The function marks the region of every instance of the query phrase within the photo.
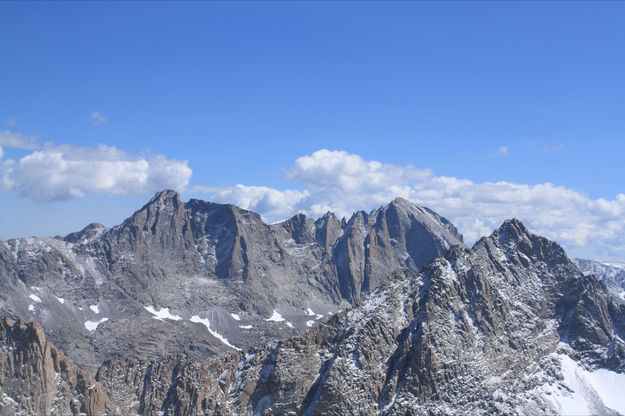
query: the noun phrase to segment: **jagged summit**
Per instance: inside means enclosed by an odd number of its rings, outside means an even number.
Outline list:
[[[504,221],[500,227],[495,231],[497,235],[505,239],[512,240],[520,240],[527,237],[527,238],[532,235],[525,225],[517,218],[513,218]]]
[[[396,197],[386,205],[374,210],[370,214],[363,211],[354,212],[351,216],[358,215],[367,216],[372,215],[381,210],[386,210],[393,209],[405,213],[417,214],[425,218],[432,217],[437,222],[441,222],[447,226],[450,232],[455,233],[457,238],[462,241],[462,236],[450,221],[426,207],[422,206],[404,198]],[[169,189],[157,192],[150,200],[140,211],[152,206],[161,207],[171,205],[177,206],[182,203],[179,192]],[[197,199],[191,199],[184,204],[187,209],[196,210],[206,209],[208,207],[222,206],[230,208],[241,213],[249,213],[259,215],[253,212],[228,203],[223,204]],[[279,222],[301,220],[310,218],[304,214],[298,213],[291,217]],[[328,211],[322,216],[312,220],[317,221],[330,216],[337,218],[335,213]]]
[[[73,243],[84,243],[90,241],[99,237],[107,230],[107,227],[99,223],[94,222],[88,225],[80,231],[69,234],[62,238],[62,240]]]
[[[494,231],[490,236],[484,237],[477,242],[474,246],[491,246],[494,244],[502,251],[517,261],[526,262],[526,258],[534,258],[547,261],[559,263],[569,263],[570,261],[563,248],[556,243],[546,238],[531,233],[523,223],[515,218],[509,220],[505,220],[499,228]]]
[[[170,189],[164,189],[164,190],[156,192],[152,198],[151,199],[149,203],[152,203],[159,200],[164,200],[162,201],[180,199],[180,195],[177,191]]]
[[[182,205],[183,205],[180,195],[176,190],[167,189],[155,193],[153,197],[141,208],[135,214],[145,211],[153,212],[157,212],[162,210],[173,209]]]

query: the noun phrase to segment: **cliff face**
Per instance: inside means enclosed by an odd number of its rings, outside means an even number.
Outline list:
[[[0,404],[1,414],[36,414],[40,415],[61,414],[77,415],[81,414],[98,415],[110,414],[115,409],[110,407],[111,398],[94,378],[77,367],[60,351],[47,340],[42,328],[36,323],[27,324],[21,321],[13,322],[7,318],[0,322]]]
[[[183,203],[176,192],[164,190],[120,225],[110,228],[95,223],[63,238],[30,238],[0,242],[0,311],[1,315],[39,322],[53,342],[83,368],[93,374],[103,360],[122,357],[156,359],[187,349],[202,357],[237,348],[242,349],[294,335],[326,319],[329,315],[358,301],[363,294],[375,289],[392,270],[402,267],[415,272],[435,255],[443,253],[453,244],[462,244],[462,237],[448,221],[427,209],[399,199],[371,213],[358,212],[348,221],[339,221],[331,212],[316,220],[299,215],[277,224],[266,225],[259,215],[233,206],[194,200]]]

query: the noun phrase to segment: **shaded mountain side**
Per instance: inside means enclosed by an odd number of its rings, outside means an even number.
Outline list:
[[[582,414],[614,415],[625,412],[625,401],[608,388],[625,383],[625,306],[612,296],[601,282],[580,272],[557,244],[530,233],[520,222],[512,219],[469,249],[457,246],[425,265],[419,273],[399,269],[352,308],[339,313],[301,335],[248,350],[198,360],[191,352],[152,362],[129,359],[107,361],[97,372],[98,383],[123,413],[182,415],[289,414],[297,415],[514,414],[527,415]]]
[[[0,315],[40,322],[50,339],[84,369],[94,374],[99,364],[106,359],[125,357],[157,359],[184,348],[204,358],[215,353],[258,345],[291,336],[321,322],[332,314],[359,301],[362,295],[374,289],[395,268],[405,268],[416,273],[427,261],[456,244],[462,245],[462,237],[450,222],[430,210],[400,199],[369,213],[357,212],[348,220],[339,221],[331,212],[314,221],[301,214],[276,224],[265,224],[258,214],[230,205],[194,200],[184,203],[175,191],[161,191],[123,223],[108,229],[97,222],[62,238],[34,238],[9,240],[0,244]]]

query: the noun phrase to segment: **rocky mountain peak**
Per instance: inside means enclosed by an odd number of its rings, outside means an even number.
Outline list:
[[[148,203],[148,205],[161,202],[161,203],[166,204],[180,201],[180,196],[178,192],[170,189],[166,189],[158,192],[154,195]]]
[[[134,213],[130,220],[134,220],[133,222],[138,223],[145,227],[149,226],[153,226],[158,222],[164,219],[166,222],[169,217],[184,215],[184,205],[180,198],[180,196],[176,191],[170,190],[166,190],[156,193],[151,200],[138,211]]]
[[[501,241],[522,241],[523,239],[530,238],[532,235],[526,227],[519,219],[513,218],[504,221],[500,227],[496,231],[497,235]]]
[[[457,240],[452,244],[459,244],[463,245],[463,236],[451,222],[430,209],[417,204],[403,198],[397,197],[385,207],[377,211],[384,211],[388,217],[395,217],[395,221],[399,222],[404,226],[413,222],[418,222],[428,229],[434,232],[439,232],[444,228],[447,234],[451,234],[453,240]]]
[[[543,237],[538,236],[530,232],[524,224],[518,219],[505,220],[504,222],[489,238],[497,240],[499,244],[504,250],[513,254],[516,249],[521,255],[538,260],[549,261],[553,263],[569,263],[568,257],[563,249],[556,243]]]
[[[100,236],[107,230],[107,227],[99,223],[95,222],[88,225],[80,231],[71,233],[62,238],[64,241],[72,243],[86,243],[98,238]]]
[[[400,197],[395,197],[389,204],[389,205],[393,205],[398,207],[402,207],[404,208],[409,209],[417,205],[407,199]]]

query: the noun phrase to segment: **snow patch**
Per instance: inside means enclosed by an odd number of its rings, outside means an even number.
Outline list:
[[[181,316],[174,315],[170,313],[169,308],[161,308],[157,311],[153,306],[144,306],[144,307],[147,311],[153,315],[154,315],[153,318],[159,320],[168,319],[176,321],[182,320]]]
[[[279,322],[281,322],[285,320],[274,308],[272,316],[270,318],[266,319],[266,321]]]
[[[213,330],[210,326],[210,321],[206,318],[201,318],[197,315],[195,315],[190,318],[191,322],[203,324],[207,329],[209,333],[226,345],[236,350],[241,351],[241,349],[233,345],[224,337],[220,334]]]
[[[605,369],[599,369],[592,372],[588,373],[588,379],[591,385],[598,394],[605,406],[615,410],[622,414],[625,414],[625,374],[618,373]]]
[[[625,301],[625,291],[624,291],[620,293],[619,296],[621,299]]]
[[[250,329],[254,326],[250,325],[239,325],[239,328],[244,329]]]
[[[607,407],[625,415],[625,375],[605,369],[600,369],[593,371],[588,371],[582,367],[575,361],[565,354],[559,354],[563,379],[561,383],[542,386],[546,399],[551,402],[560,414],[565,415],[591,414],[596,413],[596,406],[598,401]]]
[[[232,313],[231,314],[232,318],[238,321],[240,321],[240,316],[238,314]]]
[[[290,328],[294,328],[294,326],[288,321],[286,321],[286,325]]]
[[[108,318],[103,318],[98,321],[86,321],[84,324],[85,328],[91,332],[95,331],[100,323],[102,323],[108,321]]]
[[[90,305],[89,307],[95,314],[99,314],[99,309],[98,305]]]
[[[309,307],[306,311],[307,315],[312,316],[316,315],[314,311]]]
[[[59,303],[60,302],[62,304],[66,303],[65,302],[65,299],[55,296],[55,297]]]
[[[314,325],[315,321],[314,320],[310,320],[306,322],[306,324],[308,327],[312,327]]]
[[[29,298],[38,303],[41,303],[42,302],[40,298],[38,296],[31,293],[29,296]]]
[[[35,309],[34,305],[33,304],[29,304],[28,309],[30,311],[34,311]]]

